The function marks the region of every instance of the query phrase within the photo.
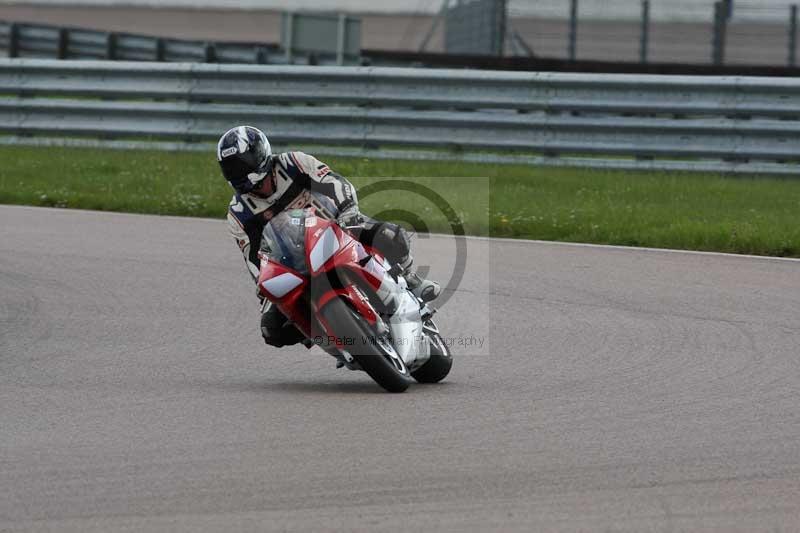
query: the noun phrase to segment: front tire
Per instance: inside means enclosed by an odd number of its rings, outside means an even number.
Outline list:
[[[412,377],[404,362],[400,359],[387,339],[378,337],[360,315],[355,311],[341,298],[335,298],[328,303],[322,311],[323,317],[338,337],[348,339],[348,344],[345,348],[365,372],[377,383],[387,391],[396,393],[405,391],[412,382]]]
[[[428,330],[427,333],[431,343],[431,352],[429,360],[421,367],[411,374],[414,379],[421,383],[438,383],[448,375],[452,367],[453,362],[452,355],[444,340],[438,332],[439,331]]]

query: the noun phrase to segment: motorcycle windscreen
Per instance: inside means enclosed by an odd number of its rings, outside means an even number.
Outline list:
[[[308,271],[305,259],[305,219],[307,212],[300,210],[282,211],[272,219],[263,229],[260,250],[271,259],[303,275],[307,275]]]

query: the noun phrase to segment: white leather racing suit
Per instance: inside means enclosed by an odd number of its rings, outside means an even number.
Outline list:
[[[321,193],[333,200],[341,216],[352,213],[355,217],[358,213],[356,190],[349,181],[330,170],[328,166],[312,156],[301,152],[287,152],[273,156],[273,176],[265,179],[274,179],[274,192],[270,197],[264,198],[251,194],[235,194],[229,206],[227,218],[230,230],[243,254],[249,270],[254,279],[258,277],[260,262],[258,255],[263,228],[273,216],[290,207],[297,201],[302,202],[304,193],[309,190]]]
[[[308,191],[324,194],[333,201],[338,211],[338,219],[352,220],[363,228],[355,235],[361,242],[379,249],[388,260],[407,270],[412,263],[409,238],[404,229],[396,224],[374,220],[359,213],[356,190],[348,180],[331,170],[327,165],[310,155],[300,152],[289,152],[271,156],[272,174],[265,179],[274,179],[273,194],[266,198],[250,194],[235,194],[230,203],[227,217],[229,228],[243,255],[249,271],[254,280],[258,278],[260,266],[259,252],[264,228],[272,217],[286,209],[306,206]],[[266,342],[276,347],[299,342],[304,339],[294,327],[287,326],[285,317],[273,306],[262,316],[261,329]]]

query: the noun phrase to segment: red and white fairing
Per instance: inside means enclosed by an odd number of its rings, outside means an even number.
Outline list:
[[[308,274],[301,273],[263,254],[258,281],[260,293],[274,304],[297,327],[310,339],[322,333],[328,336],[336,337],[322,318],[320,310],[335,297],[344,298],[369,324],[374,325],[382,320],[369,298],[355,283],[344,283],[340,286],[332,286],[328,280],[330,271],[347,271],[351,277],[366,282],[362,286],[378,298],[389,315],[386,325],[389,329],[397,352],[409,366],[424,364],[430,352],[427,337],[423,334],[419,303],[406,289],[405,282],[401,277],[397,282],[389,273],[390,266],[379,252],[365,246],[335,224],[307,210],[303,223],[305,230],[305,258]],[[310,290],[312,286],[323,287],[322,291]]]

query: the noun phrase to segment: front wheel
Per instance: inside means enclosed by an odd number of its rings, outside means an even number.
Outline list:
[[[386,337],[376,335],[362,317],[341,298],[335,298],[325,305],[322,314],[327,323],[333,330],[336,336],[345,341],[342,349],[347,350],[364,371],[377,383],[386,390],[390,392],[404,392],[412,382],[411,373]]]
[[[437,383],[446,377],[450,372],[453,362],[452,355],[446,343],[433,322],[429,320],[424,325],[425,334],[428,336],[430,343],[430,358],[426,363],[411,374],[414,379],[421,383]]]

